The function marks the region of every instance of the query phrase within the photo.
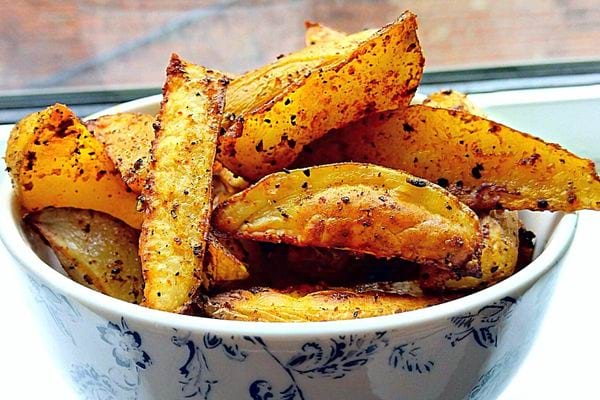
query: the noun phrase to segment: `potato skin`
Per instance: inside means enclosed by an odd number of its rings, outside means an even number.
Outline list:
[[[402,170],[439,184],[457,196],[466,204],[475,209],[484,211],[492,209],[570,211],[582,209],[600,210],[600,180],[592,161],[580,158],[559,146],[467,112],[430,107],[423,105],[414,105],[395,111],[371,116],[332,133],[311,145],[298,161],[296,166],[308,165],[349,160],[372,163]]]
[[[11,176],[17,197],[25,213],[37,211],[47,207],[71,207],[101,211],[113,216],[136,228],[141,226],[143,214],[136,211],[137,196],[124,184],[118,172],[99,141],[91,135],[87,129],[71,110],[59,103],[42,111],[30,115],[16,124],[11,133],[6,150],[6,164]]]
[[[438,186],[404,173],[373,165],[353,163],[342,163],[272,174],[221,204],[214,212],[213,221],[215,228],[241,238],[297,245],[339,248],[382,257],[397,257],[423,263],[432,263],[443,268],[460,268],[478,249],[480,242],[479,221],[474,212]]]
[[[254,180],[290,165],[305,145],[320,137],[329,131],[374,112],[398,108],[409,103],[421,78],[424,61],[416,34],[416,17],[407,11],[395,22],[381,29],[377,33],[354,48],[344,52],[327,64],[312,69],[300,80],[294,82],[260,107],[237,116],[219,141],[219,160],[232,171],[249,179]],[[324,42],[323,45],[333,46],[336,42]]]
[[[283,290],[264,288],[254,288],[250,290],[235,290],[219,294],[209,298],[202,306],[203,313],[212,318],[232,320],[260,322],[308,322],[342,320],[365,318],[400,313],[423,308],[443,302],[445,298],[438,296],[415,296],[401,291],[387,292],[383,290],[352,288],[334,288],[326,289],[307,285]]]
[[[27,215],[26,221],[40,233],[52,248],[67,274],[76,282],[112,297],[133,303],[140,303],[143,291],[143,280],[140,262],[137,252],[139,233],[128,225],[108,215],[97,211],[68,208],[47,208],[41,211]]]
[[[162,310],[176,312],[188,302],[202,285],[208,284],[204,262],[212,200],[212,171],[225,94],[226,80],[222,74],[188,63],[174,54],[167,69],[167,78],[163,91],[163,100],[158,118],[156,136],[152,150],[152,159],[148,180],[143,195],[146,216],[143,223],[139,249],[145,281],[143,305]]]
[[[103,144],[108,157],[112,160],[128,187],[136,193],[141,193],[147,177],[150,160],[150,154],[153,140],[155,135],[153,125],[155,117],[151,115],[138,113],[118,113],[118,114],[102,116],[93,120],[86,121],[85,124],[95,138]]]

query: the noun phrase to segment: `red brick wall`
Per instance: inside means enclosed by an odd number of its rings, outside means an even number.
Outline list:
[[[320,1],[316,0],[242,1],[212,16],[201,17],[198,10],[205,6],[214,7],[232,2],[215,0],[137,1],[116,0],[44,1],[0,0],[0,90],[34,87],[83,86],[159,86],[163,79],[165,65],[171,52],[177,52],[193,61],[226,71],[241,72],[273,59],[279,54],[289,52],[302,46],[303,20],[319,21],[348,32],[367,27],[376,27],[391,21],[405,9],[410,9],[418,15],[420,24],[419,34],[425,50],[428,69],[600,58],[600,0],[492,0]]]

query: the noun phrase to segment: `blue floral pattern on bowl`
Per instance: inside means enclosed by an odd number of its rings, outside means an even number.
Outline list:
[[[39,282],[31,276],[28,276],[30,284],[30,289],[34,296],[35,301],[43,305],[59,330],[62,334],[70,338],[71,342],[75,345],[75,339],[72,334],[69,325],[77,322],[81,319],[81,315],[77,308],[63,295],[57,293],[44,284]]]
[[[96,326],[101,341],[110,346],[115,365],[109,368],[106,373],[98,372],[95,367],[88,364],[73,364],[71,368],[71,376],[79,390],[80,394],[84,395],[86,399],[94,400],[123,399],[133,400],[138,399],[138,389],[140,385],[140,373],[152,364],[151,358],[142,347],[142,336],[137,332],[130,329],[125,319],[121,318],[120,323],[109,322],[105,325]]]
[[[453,347],[459,342],[470,337],[481,347],[486,348],[491,346],[496,347],[498,342],[498,334],[497,329],[498,323],[509,316],[512,310],[512,306],[516,303],[516,299],[506,296],[499,301],[481,308],[475,313],[470,313],[450,318],[450,320],[456,327],[464,329],[458,332],[453,332],[445,335]]]

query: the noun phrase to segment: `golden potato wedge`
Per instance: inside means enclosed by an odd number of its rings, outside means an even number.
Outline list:
[[[93,120],[86,121],[85,124],[93,135],[104,145],[107,154],[117,168],[125,182],[134,193],[141,194],[148,175],[151,148],[155,133],[153,126],[155,118],[149,114],[131,113],[120,113],[118,114],[102,116]],[[240,176],[236,175],[226,168],[220,162],[215,162],[213,166],[213,194],[216,204],[249,186],[248,182]]]
[[[225,112],[226,118],[224,124],[235,120],[239,116],[259,108],[280,94],[287,87],[303,80],[317,68],[338,62],[342,53],[349,53],[371,36],[372,32],[363,31],[351,35],[345,36],[334,42],[321,43],[317,45],[304,48],[286,56],[279,57],[275,62],[233,78],[227,89]]]
[[[399,257],[407,260],[456,268],[461,266],[477,251],[481,238],[478,218],[475,213],[444,190],[428,182],[405,173],[373,165],[353,163],[342,163],[271,174],[249,188],[233,196],[218,207],[213,214],[213,223],[216,229],[247,239],[285,243],[302,246],[332,247],[383,257]]]
[[[224,245],[213,235],[209,233],[207,251],[207,262],[209,265],[209,272],[212,282],[218,282],[242,280],[246,279],[250,276],[248,270],[245,264],[239,259]]]
[[[133,303],[140,303],[143,291],[143,281],[140,262],[138,255],[138,231],[111,216],[97,211],[68,208],[47,208],[41,211],[27,215],[26,221],[33,226],[43,236],[55,253],[68,275],[76,282],[112,297]]]
[[[443,302],[444,298],[437,296],[416,296],[397,290],[390,293],[383,290],[373,289],[362,290],[354,288],[335,288],[327,289],[307,285],[284,290],[280,290],[265,288],[256,288],[249,290],[235,290],[215,295],[207,300],[203,307],[204,313],[210,317],[220,319],[261,322],[304,322],[344,320],[373,317],[404,312],[423,308]]]
[[[238,114],[219,141],[219,160],[233,172],[253,180],[290,165],[305,145],[322,136],[330,130],[339,127],[373,112],[394,109],[410,102],[420,81],[424,61],[416,34],[416,17],[407,11],[395,22],[381,29],[374,35],[351,49],[341,52],[336,58],[309,71],[304,78],[289,85],[273,98],[257,108]],[[335,42],[323,42],[323,45],[331,45]],[[231,105],[228,91],[228,111]]]
[[[433,108],[422,105],[414,105],[392,112],[371,116],[339,130],[316,142],[298,159],[297,166],[352,160],[377,164],[405,171],[443,186],[472,208],[480,210],[494,209],[572,211],[580,209],[600,209],[600,180],[592,161],[580,158],[555,144],[545,142],[540,139],[498,123],[461,111]]]
[[[481,269],[482,277],[460,277],[448,271],[440,271],[427,266],[423,266],[422,277],[422,286],[427,289],[440,290],[472,290],[490,286],[512,275],[515,271],[519,254],[519,230],[521,226],[517,211],[492,211],[487,215],[480,217],[480,222],[483,234],[483,243],[481,249],[481,255],[472,259],[470,263],[479,264]]]
[[[346,33],[321,24],[316,22],[305,21],[305,27],[306,29],[304,37],[306,46],[322,45],[323,43],[328,42],[340,41],[349,36],[353,36]],[[373,35],[377,32],[377,29],[366,29],[352,35],[360,35],[365,39]]]
[[[156,118],[152,115],[137,113],[121,113],[103,116],[93,120],[86,121],[85,124],[90,131],[103,145],[108,156],[113,162],[127,185],[136,193],[141,193],[146,180],[150,161],[150,153],[154,136],[153,124]]]
[[[18,200],[25,212],[33,212],[49,207],[71,207],[96,210],[109,214],[133,227],[140,228],[143,214],[136,211],[137,196],[124,184],[113,163],[107,155],[102,144],[90,134],[88,130],[69,108],[63,105],[57,104],[42,111],[30,115],[16,124],[11,133],[6,150],[6,164],[11,176]]]
[[[424,99],[422,104],[430,107],[461,111],[465,111],[471,114],[486,118],[486,113],[482,110],[471,101],[466,94],[452,90],[442,90],[444,91],[435,92],[430,94]]]
[[[334,29],[320,24],[315,22],[305,21],[305,27],[306,29],[304,37],[306,46],[311,46],[313,45],[331,41],[339,40],[347,36],[347,34],[343,32]],[[377,31],[371,31],[370,34],[373,34]]]
[[[143,306],[169,311],[177,311],[192,297],[201,285],[207,281],[203,260],[205,254],[212,200],[211,194],[212,172],[227,80],[221,74],[187,62],[174,54],[167,69],[167,78],[163,91],[163,99],[157,122],[156,138],[153,145],[148,182],[143,193],[146,216],[143,223],[139,250],[145,282]]]

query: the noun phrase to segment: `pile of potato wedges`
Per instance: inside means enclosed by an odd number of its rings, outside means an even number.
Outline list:
[[[189,62],[174,54],[169,61],[159,115],[124,113],[83,121],[61,103],[23,118],[13,128],[4,157],[24,219],[52,247],[67,274],[77,282],[115,298],[164,311],[224,319],[283,322],[320,321],[372,317],[423,308],[463,296],[511,276],[531,258],[533,235],[522,228],[517,210],[573,212],[582,209],[600,210],[600,181],[593,163],[564,149],[490,120],[464,95],[450,90],[431,94],[420,104],[411,104],[423,75],[424,57],[418,40],[416,16],[408,11],[384,28],[348,34],[314,23],[307,23],[306,47],[238,77]]]

